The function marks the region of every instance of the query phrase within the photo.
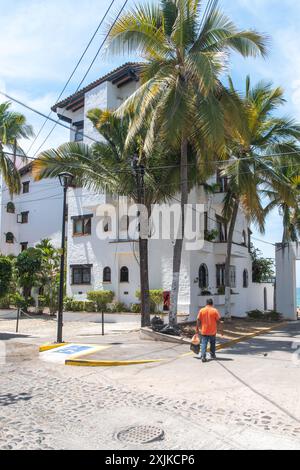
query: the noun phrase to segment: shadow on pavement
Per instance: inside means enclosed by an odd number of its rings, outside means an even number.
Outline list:
[[[19,338],[29,338],[33,336],[29,335],[19,334],[9,333],[0,333],[0,340],[7,340]]]
[[[20,401],[28,401],[33,398],[32,397],[32,396],[25,393],[20,393],[22,394],[15,395],[8,393],[9,394],[0,395],[0,406],[7,406],[12,405]]]

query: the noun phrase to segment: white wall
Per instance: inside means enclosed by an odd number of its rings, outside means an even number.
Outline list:
[[[2,194],[1,227],[1,242],[0,249],[2,253],[6,255],[11,254],[17,255],[21,252],[20,243],[27,242],[29,247],[33,247],[43,239],[49,237],[55,246],[59,247],[61,242],[62,206],[62,189],[57,179],[46,179],[35,183],[30,172],[21,177],[23,182],[30,181],[30,189],[28,194],[22,194],[12,197],[4,184]],[[29,219],[28,224],[23,224],[17,223],[17,214],[29,211]],[[11,201],[14,203],[16,208],[15,214],[10,214],[6,212],[6,204]],[[15,237],[15,243],[12,245],[6,243],[5,234],[11,231]]]

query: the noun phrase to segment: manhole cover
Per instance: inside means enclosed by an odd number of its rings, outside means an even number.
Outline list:
[[[139,425],[141,426],[133,426],[125,429],[117,433],[117,439],[122,442],[129,443],[144,444],[151,443],[155,441],[164,440],[164,431],[158,427],[150,426],[145,426]]]

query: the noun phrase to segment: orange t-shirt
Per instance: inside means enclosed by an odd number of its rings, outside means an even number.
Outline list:
[[[201,334],[207,336],[215,336],[217,333],[217,321],[221,319],[221,317],[218,311],[218,310],[211,306],[206,306],[206,307],[200,310],[198,315],[198,319],[201,323]]]

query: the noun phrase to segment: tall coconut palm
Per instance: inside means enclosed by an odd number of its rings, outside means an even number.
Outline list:
[[[7,152],[13,153],[14,155],[19,154],[25,156],[23,151],[17,142],[22,138],[29,138],[33,136],[33,132],[32,127],[27,124],[25,116],[19,113],[13,112],[10,109],[12,103],[6,102],[0,104],[0,170],[7,185],[11,193],[18,193],[21,187],[19,173],[16,167],[16,158],[12,158]]]
[[[279,213],[282,218],[283,228],[282,243],[297,242],[300,236],[300,210],[299,206],[300,200],[300,181],[299,156],[297,160],[297,155],[293,154],[289,156],[281,158],[276,156],[272,158],[271,162],[273,170],[275,171],[280,181],[284,181],[292,188],[291,197],[294,199],[287,202],[285,195],[281,193],[280,188],[273,186],[264,190],[263,193],[270,201],[265,210],[265,214],[267,215],[275,209],[279,209]]]
[[[129,123],[129,118],[121,119],[114,116],[111,112],[96,109],[89,112],[88,116],[105,141],[89,146],[82,143],[67,143],[58,148],[43,152],[34,163],[33,172],[35,179],[57,177],[60,172],[68,171],[75,175],[77,185],[99,193],[105,191],[111,194],[127,196],[136,203],[140,202],[136,179],[131,167],[133,154],[137,153],[140,161],[145,167],[145,188],[143,202],[148,210],[148,219],[151,214],[151,205],[166,201],[179,190],[179,175],[178,168],[174,168],[174,161],[176,157],[172,152],[167,151],[157,143],[156,151],[146,160],[139,143],[144,140],[140,135],[129,147],[125,147]],[[148,264],[148,239],[140,237],[139,241],[141,284],[142,316],[142,325],[147,326],[150,322],[150,310]],[[145,231],[149,221],[141,218],[141,231]],[[191,183],[195,176],[191,175]]]
[[[225,316],[230,318],[230,299],[231,295],[230,274],[231,256],[234,231],[238,214],[241,207],[249,219],[258,225],[259,229],[263,232],[266,212],[263,206],[263,195],[272,188],[286,205],[295,204],[295,198],[290,181],[282,176],[274,166],[274,159],[272,155],[276,154],[278,159],[284,156],[300,160],[300,148],[298,144],[300,137],[300,126],[291,119],[284,117],[277,117],[276,113],[279,107],[284,103],[283,91],[280,87],[274,88],[271,83],[260,82],[255,87],[251,88],[250,78],[247,76],[245,96],[240,99],[240,125],[226,126],[228,151],[230,162],[224,165],[223,174],[229,177],[230,181],[224,201],[224,216],[229,224],[227,243],[227,253],[225,267]],[[238,95],[230,79],[230,90],[238,100]],[[230,113],[224,118],[230,121]]]
[[[141,87],[118,109],[118,115],[123,115],[130,109],[135,115],[127,140],[127,145],[145,123],[151,121],[144,143],[144,148],[147,154],[151,154],[157,134],[170,146],[180,150],[182,235],[175,243],[174,250],[171,298],[170,324],[177,323],[177,308],[181,259],[185,225],[184,210],[188,200],[188,168],[187,164],[189,148],[193,147],[199,159],[206,147],[211,145],[220,152],[223,144],[223,115],[221,106],[218,98],[222,92],[219,78],[228,60],[228,53],[232,50],[245,57],[250,56],[266,55],[266,38],[254,31],[239,31],[234,23],[218,10],[216,1],[209,1],[207,8],[202,0],[162,0],[157,4],[141,3],[122,15],[110,31],[108,52],[113,53],[140,53],[145,62],[141,67]]]

